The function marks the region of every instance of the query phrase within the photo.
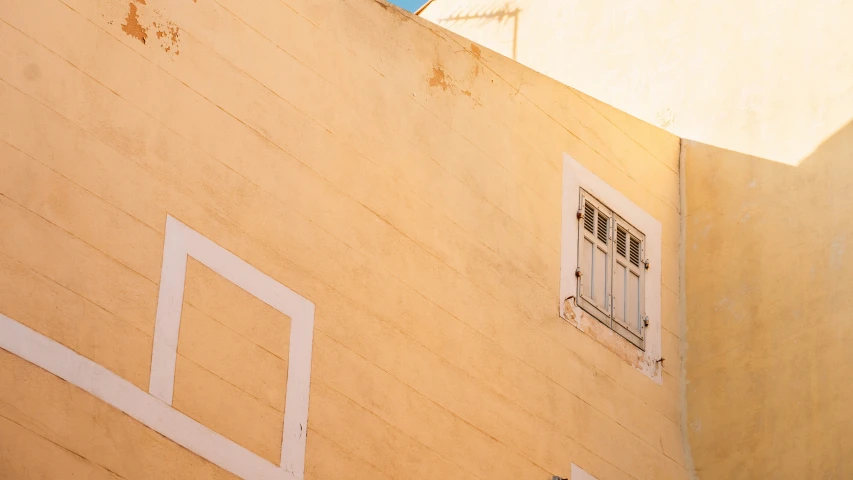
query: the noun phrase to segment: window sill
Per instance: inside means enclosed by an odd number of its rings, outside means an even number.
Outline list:
[[[662,366],[656,359],[652,359],[647,353],[636,346],[581,308],[574,305],[573,298],[565,301],[561,309],[561,317],[575,327],[621,359],[647,376],[658,384],[662,382]]]

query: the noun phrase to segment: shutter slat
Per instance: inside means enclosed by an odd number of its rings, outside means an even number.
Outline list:
[[[591,204],[587,202],[584,207],[584,228],[591,233],[594,233],[595,223],[595,216],[596,210]]]
[[[640,242],[636,237],[631,236],[630,241],[630,260],[634,265],[639,266],[640,264]]]
[[[597,234],[598,240],[606,244],[607,244],[608,240],[608,217],[604,215],[599,211],[598,214],[598,219],[597,226],[598,224]]]
[[[626,254],[627,231],[620,227],[617,227],[617,240],[616,245],[617,249],[617,253],[625,258]]]

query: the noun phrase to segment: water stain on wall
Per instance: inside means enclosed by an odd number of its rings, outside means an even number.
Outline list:
[[[433,66],[433,76],[429,80],[429,86],[434,87],[440,87],[446,92],[450,86],[447,80],[445,73],[440,66]]]
[[[471,46],[471,51],[473,55],[477,60],[481,60],[481,49],[476,45],[472,43]]]

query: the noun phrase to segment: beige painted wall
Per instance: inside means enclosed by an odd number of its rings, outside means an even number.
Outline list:
[[[853,259],[849,248],[853,233],[849,219],[853,193],[853,165],[849,161],[853,146],[853,127],[848,125],[796,168],[696,143],[687,143],[687,341],[687,404],[689,439],[700,480],[773,478],[784,479],[816,478],[827,479],[853,478],[853,413],[849,407],[853,401],[853,324],[850,320],[853,307],[850,291],[853,280]]]
[[[367,0],[197,0],[5,0],[0,11],[0,312],[92,359],[142,389],[147,388],[166,214],[172,215],[316,304],[305,478],[544,479],[569,473],[573,462],[600,480],[656,480],[688,478],[681,432],[680,361],[667,361],[660,386],[558,316],[562,152],[569,153],[663,223],[663,348],[665,358],[678,359],[678,139],[388,5]],[[174,407],[265,458],[277,459],[284,394],[279,378],[286,372],[289,320],[191,260],[179,339]],[[230,478],[228,473],[194,455],[94,397],[10,353],[0,350],[0,478]]]
[[[853,31],[849,27],[853,14],[853,3],[834,0],[788,0],[777,2],[730,0],[622,0],[616,3],[573,0],[433,0],[420,15],[628,113],[692,140],[795,165],[853,118]]]

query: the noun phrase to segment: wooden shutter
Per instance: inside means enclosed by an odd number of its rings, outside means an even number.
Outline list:
[[[644,235],[636,229],[616,215],[614,219],[613,264],[612,278],[613,312],[613,330],[627,339],[640,348],[644,349],[645,312],[644,305],[645,269],[644,260]]]
[[[585,192],[581,191],[580,201],[582,216],[579,222],[578,241],[578,262],[580,275],[578,285],[578,304],[586,311],[607,325],[611,326],[611,309],[610,294],[612,267],[611,260],[611,232],[612,216],[611,211]]]

